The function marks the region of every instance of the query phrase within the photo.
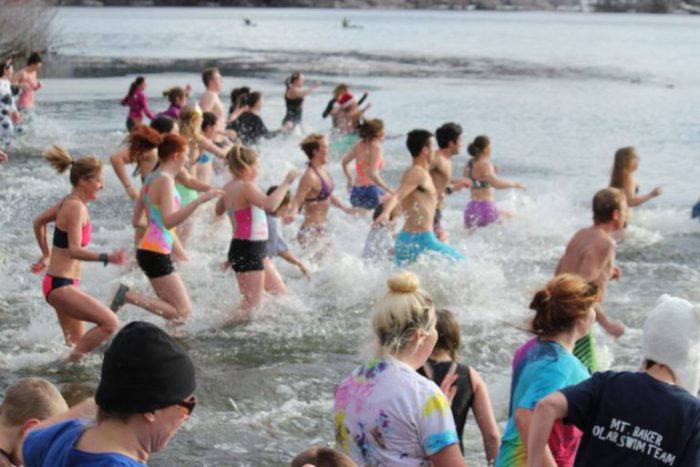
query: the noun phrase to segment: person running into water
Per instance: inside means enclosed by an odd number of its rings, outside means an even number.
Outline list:
[[[126,123],[127,130],[131,132],[136,123],[143,123],[143,117],[144,113],[148,118],[152,120],[154,116],[148,105],[148,101],[144,92],[147,86],[146,79],[142,76],[138,76],[130,85],[128,93],[121,101],[121,105],[130,107]]]
[[[423,254],[429,251],[433,251],[456,260],[463,260],[464,256],[452,247],[438,241],[433,230],[434,219],[438,197],[434,184],[428,170],[434,158],[433,136],[428,130],[418,129],[408,132],[406,144],[412,158],[412,166],[403,173],[399,188],[384,204],[384,211],[373,223],[380,224],[388,221],[390,213],[399,204],[405,216],[405,222],[403,228],[396,238],[395,251],[395,262],[400,267],[414,262]]]
[[[361,139],[342,160],[342,167],[348,183],[348,189],[351,193],[350,202],[353,207],[373,210],[379,205],[381,197],[386,193],[393,193],[381,177],[380,172],[385,165],[381,143],[385,135],[383,120],[374,119],[361,122],[358,128],[359,135]],[[348,166],[354,159],[355,163],[356,178],[353,180]]]
[[[47,269],[42,284],[44,298],[55,310],[67,345],[74,347],[68,361],[76,361],[94,349],[116,331],[119,323],[115,314],[106,306],[80,289],[79,285],[83,261],[102,262],[105,266],[110,263],[120,265],[125,262],[126,255],[124,250],[116,250],[110,253],[99,253],[88,249],[92,235],[92,225],[87,204],[96,199],[103,186],[103,163],[95,157],[73,159],[69,153],[56,145],[45,153],[44,157],[59,174],[70,169],[71,193],[56,204],[42,212],[33,220],[33,229],[42,254],[41,258],[31,266],[32,273],[38,274]],[[54,221],[53,249],[49,248],[47,237],[47,225]],[[85,322],[95,323],[95,327],[85,333]]]
[[[594,304],[599,300],[600,291],[597,285],[572,274],[563,274],[552,279],[534,295],[529,307],[536,312],[530,327],[535,336],[516,350],[513,360],[511,389],[508,419],[496,463],[500,467],[526,466],[528,461],[526,448],[533,412],[538,401],[553,392],[589,378],[589,372],[572,353],[576,341],[588,332],[595,320]],[[560,424],[549,437],[547,450],[548,466],[571,467],[580,438],[580,432],[571,427]]]
[[[472,158],[465,167],[464,176],[472,181],[471,192],[471,199],[464,212],[464,224],[466,228],[484,227],[497,221],[501,214],[494,203],[493,189],[506,189],[510,188],[525,189],[525,185],[519,182],[507,181],[498,178],[494,167],[490,160],[491,148],[491,142],[487,136],[482,135],[476,137],[468,147],[468,152]]]
[[[662,188],[656,187],[644,195],[638,196],[639,188],[633,174],[638,169],[639,163],[639,158],[634,147],[625,147],[617,150],[615,154],[614,164],[612,170],[610,183],[609,187],[620,189],[626,198],[628,208],[625,223],[626,228],[632,216],[632,208],[640,205],[662,194]]]
[[[442,224],[442,212],[444,208],[445,200],[445,196],[461,189],[471,187],[471,181],[465,178],[461,179],[453,180],[452,175],[452,163],[451,158],[459,154],[459,150],[462,144],[462,129],[460,125],[450,122],[443,125],[437,129],[435,135],[439,148],[430,167],[430,173],[438,195],[438,205],[435,215],[433,229],[438,239],[443,242],[447,242],[447,234]]]
[[[18,108],[23,115],[26,124],[30,124],[31,120],[31,116],[35,106],[35,93],[42,88],[42,83],[38,80],[37,73],[42,69],[42,60],[39,53],[35,52],[28,57],[27,65],[14,75],[13,80],[19,86],[21,91],[17,104]]]
[[[286,90],[285,96],[286,113],[282,121],[282,127],[291,129],[301,124],[304,98],[320,86],[321,82],[317,81],[307,88],[303,88],[305,78],[303,74],[299,72],[293,72],[285,81]]]
[[[216,133],[217,116],[210,112],[204,112],[202,116],[200,137],[201,141],[199,145],[200,152],[194,161],[195,176],[201,183],[210,184],[212,179],[214,154],[220,157],[224,150],[213,143]],[[225,149],[231,149],[228,145]],[[226,154],[225,151],[223,157],[225,158]],[[211,148],[211,152],[206,149]]]
[[[269,139],[278,135],[283,129],[273,130],[269,130],[266,126],[259,114],[260,114],[264,101],[262,93],[257,91],[247,94],[245,105],[249,108],[239,116],[230,126],[236,133],[244,145],[249,146],[258,144],[261,138]]]
[[[595,305],[596,319],[609,334],[619,338],[624,332],[624,327],[620,322],[614,321],[605,313],[602,303],[607,293],[607,287],[610,279],[618,279],[621,275],[621,271],[615,264],[615,253],[616,243],[611,234],[623,228],[627,209],[625,197],[619,189],[607,188],[597,192],[592,200],[593,226],[578,231],[569,242],[564,253],[555,270],[555,275],[566,273],[577,274],[585,280],[595,282],[601,291],[599,302]],[[591,373],[597,371],[594,334],[590,331],[576,346],[574,353]]]
[[[163,96],[168,98],[170,105],[168,109],[158,114],[158,116],[166,116],[175,120],[179,119],[181,110],[186,104],[191,91],[191,87],[189,84],[184,88],[177,86],[163,91]]]
[[[303,262],[296,257],[289,249],[286,243],[279,233],[277,218],[288,210],[289,203],[291,202],[291,196],[289,191],[286,191],[283,199],[278,208],[273,211],[266,211],[266,216],[268,231],[268,240],[266,246],[266,256],[271,259],[278,256],[298,268],[307,279],[311,279],[310,272]],[[271,196],[278,187],[276,185],[269,188],[266,193],[267,197]]]
[[[574,465],[578,467],[659,466],[700,466],[700,401],[697,397],[700,378],[700,353],[697,344],[700,340],[700,308],[682,299],[664,295],[645,320],[642,338],[642,372],[617,372],[609,371],[595,374],[588,380],[553,393],[538,402],[532,418],[528,444],[529,465],[535,467],[546,465],[546,445],[553,426],[564,424],[580,429],[583,434]]]
[[[218,143],[222,142],[227,138],[232,139],[235,135],[226,133],[224,108],[219,95],[223,85],[222,75],[217,68],[208,68],[203,71],[202,76],[203,83],[206,89],[200,98],[199,103],[202,112],[210,112],[217,116],[217,123],[214,142]]]
[[[337,447],[352,457],[359,465],[407,467],[429,465],[436,467],[467,467],[459,449],[459,441],[449,406],[457,390],[453,385],[458,375],[450,371],[439,388],[433,381],[419,375],[416,370],[425,364],[432,352],[438,338],[435,311],[431,298],[420,286],[418,277],[410,272],[402,271],[391,276],[388,280],[389,291],[378,301],[372,324],[377,343],[376,356],[359,366],[339,384],[335,392],[334,417]]]
[[[457,378],[454,384],[457,388],[456,394],[451,403],[451,408],[459,439],[460,452],[464,453],[463,442],[463,432],[469,410],[473,409],[477,424],[481,433],[488,466],[492,465],[497,457],[500,439],[500,431],[494,414],[486,385],[477,371],[473,368],[457,363],[457,352],[461,345],[461,340],[459,324],[455,315],[447,309],[436,309],[437,318],[436,329],[438,336],[433,352],[424,365],[418,369],[419,373],[440,385],[446,376],[450,373],[456,374]]]
[[[171,257],[175,236],[175,227],[185,221],[201,205],[214,198],[222,196],[222,190],[210,190],[200,195],[186,206],[181,206],[180,197],[175,188],[175,178],[185,164],[189,147],[187,140],[181,136],[169,134],[164,136],[162,143],[158,147],[159,167],[146,176],[140,196],[135,206],[132,221],[135,227],[139,225],[145,210],[148,220],[146,231],[138,246],[136,257],[138,264],[150,281],[157,298],[152,298],[131,290],[124,284],[120,285],[113,298],[110,308],[116,311],[125,303],[132,304],[158,315],[169,321],[173,327],[185,324],[192,312],[192,306],[185,286],[173,265]]]
[[[14,96],[12,91],[11,78],[13,74],[13,65],[11,60],[7,60],[0,64],[0,149],[8,149],[17,135],[22,135],[26,133],[26,128],[22,123],[22,116],[15,103]]]
[[[297,240],[302,248],[314,246],[325,236],[327,216],[331,204],[349,214],[354,214],[353,210],[344,206],[333,194],[334,182],[325,167],[328,161],[329,147],[327,140],[322,134],[314,133],[307,136],[299,145],[308,158],[308,167],[301,179],[298,187],[285,217],[285,221],[289,223],[293,221],[302,204],[304,208],[304,220],[297,234]]]
[[[228,214],[234,231],[228,254],[228,262],[235,272],[241,295],[241,302],[226,321],[226,325],[250,319],[252,312],[261,305],[264,290],[276,294],[284,294],[286,289],[274,265],[266,254],[266,249],[268,238],[268,229],[265,211],[276,211],[282,202],[292,182],[298,175],[297,171],[290,171],[277,189],[268,196],[262,192],[255,182],[259,173],[259,158],[254,150],[236,144],[228,153],[227,160],[233,179],[224,186],[225,195],[216,203],[216,215]]]

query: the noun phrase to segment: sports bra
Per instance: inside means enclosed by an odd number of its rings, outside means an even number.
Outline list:
[[[69,248],[68,240],[68,236],[67,232],[55,226],[54,230],[53,241],[53,246],[61,248]],[[89,245],[91,240],[92,226],[91,220],[89,221],[82,227],[81,238],[81,247],[85,247]]]
[[[473,173],[473,169],[474,161],[470,159],[467,164],[468,172],[468,177],[472,182],[472,189],[484,189],[491,188],[490,182],[483,180],[478,180],[474,178]]]
[[[53,241],[52,242],[54,247],[65,248],[69,248],[68,236],[67,232],[61,229],[55,224],[54,227]],[[89,219],[88,222],[82,227],[81,232],[81,247],[85,247],[89,245],[91,241],[92,228],[92,224]],[[60,208],[67,197],[61,203]]]
[[[259,207],[251,205],[246,208],[228,212],[235,224],[234,239],[257,241],[266,241],[268,238],[268,229],[265,211]]]
[[[332,196],[333,186],[328,184],[313,165],[309,165],[309,166],[319,178],[321,183],[321,190],[317,196],[313,198],[309,199],[309,198],[305,199],[305,202],[320,202],[324,201]]]

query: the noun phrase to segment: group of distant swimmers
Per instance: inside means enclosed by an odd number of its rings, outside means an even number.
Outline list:
[[[57,145],[43,155],[58,173],[70,172],[71,193],[35,217],[33,228],[43,256],[30,268],[36,274],[46,271],[42,285],[45,300],[55,309],[67,344],[74,347],[69,360],[77,360],[100,345],[120,327],[116,312],[127,302],[163,317],[175,334],[192,314],[191,299],[173,263],[187,260],[185,248],[194,210],[215,199],[214,212],[229,217],[233,234],[224,268],[234,270],[242,298],[226,323],[248,320],[261,303],[265,291],[282,295],[287,289],[271,258],[281,256],[310,278],[309,268],[291,253],[278,232],[277,217],[290,224],[302,209],[304,218],[297,234],[298,245],[320,259],[329,247],[325,240],[328,210],[332,205],[352,215],[371,212],[373,220],[363,256],[377,260],[393,256],[397,265],[405,268],[430,251],[459,261],[465,257],[448,244],[442,218],[446,195],[469,188],[472,196],[464,211],[464,227],[471,229],[489,225],[506,216],[494,204],[493,189],[526,188],[521,183],[502,180],[491,160],[491,141],[479,135],[466,146],[470,158],[461,177],[453,175],[452,160],[462,146],[462,127],[448,122],[434,132],[418,129],[408,132],[405,143],[413,162],[394,189],[382,179],[384,122],[364,117],[366,95],[357,101],[346,85],[338,85],[323,117],[332,115],[335,149],[346,147],[341,163],[347,182],[351,206],[345,206],[333,193],[335,185],[327,169],[333,144],[323,134],[308,134],[299,145],[309,164],[303,173],[292,169],[279,184],[263,191],[256,183],[260,169],[257,141],[301,125],[304,98],[319,85],[304,88],[304,75],[294,72],[285,83],[286,113],[279,131],[269,131],[259,116],[263,95],[248,88],[234,88],[228,117],[219,98],[223,78],[217,69],[206,69],[201,76],[206,90],[197,105],[188,104],[191,86],[168,88],[169,109],[155,115],[148,106],[145,77],[136,78],[122,104],[129,107],[125,145],[109,159],[128,196],[136,201],[132,217],[136,260],[151,284],[155,297],[147,296],[119,283],[108,307],[78,288],[84,260],[121,265],[128,259],[126,251],[99,252],[89,249],[93,230],[88,205],[103,187],[104,167],[97,157],[74,158]],[[633,147],[616,151],[609,187],[598,191],[592,201],[593,224],[574,234],[549,281],[532,299],[534,337],[515,352],[508,423],[501,439],[484,381],[474,369],[455,362],[460,343],[459,326],[451,311],[437,309],[412,273],[402,272],[389,278],[389,293],[379,301],[372,325],[379,344],[377,356],[359,367],[337,387],[334,406],[337,445],[359,464],[415,466],[429,461],[436,467],[465,465],[461,452],[464,423],[469,409],[474,408],[489,465],[627,465],[624,459],[636,458],[634,465],[645,465],[652,453],[628,449],[611,438],[616,420],[664,434],[663,456],[684,460],[666,465],[697,465],[700,460],[700,403],[687,394],[698,392],[700,357],[691,342],[700,337],[700,323],[689,303],[676,298],[664,297],[647,321],[643,339],[646,379],[636,374],[599,373],[591,327],[596,319],[611,336],[622,336],[625,326],[607,316],[602,306],[609,282],[622,276],[615,262],[616,240],[631,221],[631,209],[661,194],[660,187],[639,195],[634,175],[640,160]],[[221,190],[210,185],[215,159],[228,167],[232,178]],[[671,410],[667,428],[662,418],[645,415],[655,393]],[[674,331],[688,337],[672,352],[666,349]],[[133,163],[142,187],[135,188],[125,167]],[[400,213],[406,220],[394,240],[393,228]],[[46,236],[48,223],[55,223],[51,247]],[[616,406],[600,406],[602,396],[616,400]],[[37,90],[36,68],[26,77]],[[289,192],[296,177],[302,177],[294,195]],[[12,76],[11,64],[5,63],[3,78]],[[192,395],[193,383],[175,398]],[[626,394],[644,388],[636,401]],[[20,121],[13,110],[8,111],[13,124]],[[85,321],[96,325],[86,333]],[[584,431],[582,440],[572,424]]]

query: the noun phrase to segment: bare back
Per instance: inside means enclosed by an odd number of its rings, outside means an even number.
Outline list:
[[[568,244],[564,254],[558,263],[555,274],[569,273],[580,275],[584,280],[595,282],[602,288],[604,297],[609,282],[612,277],[615,254],[615,242],[609,234],[600,228],[593,226],[578,231]]]
[[[210,112],[217,116],[216,129],[217,132],[223,132],[225,128],[224,124],[226,120],[224,114],[224,109],[218,93],[212,91],[206,90],[202,95],[200,99],[200,106],[203,112]]]

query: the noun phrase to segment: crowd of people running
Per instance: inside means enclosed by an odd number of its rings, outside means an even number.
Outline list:
[[[303,73],[294,72],[285,82],[286,112],[279,129],[269,130],[260,116],[263,94],[244,86],[233,90],[228,114],[220,98],[223,82],[220,72],[212,67],[201,74],[205,90],[198,102],[190,103],[191,85],[164,90],[170,107],[156,114],[149,107],[144,76],[135,78],[121,104],[129,107],[124,144],[109,160],[128,197],[133,199],[134,256],[153,289],[150,295],[119,283],[106,305],[79,288],[83,261],[122,266],[130,255],[126,250],[99,252],[89,248],[93,230],[89,207],[103,189],[104,163],[97,157],[75,158],[56,144],[43,157],[59,173],[69,172],[70,192],[34,218],[33,229],[42,254],[30,270],[43,276],[42,288],[45,301],[54,308],[73,362],[78,360],[117,333],[106,351],[96,398],[70,408],[50,382],[32,377],[7,388],[0,412],[0,465],[57,466],[98,465],[144,465],[151,453],[163,449],[196,405],[194,363],[174,338],[194,312],[186,286],[175,265],[187,259],[186,249],[195,211],[212,200],[215,214],[229,218],[233,236],[222,268],[234,270],[241,298],[223,326],[250,320],[263,301],[264,293],[285,294],[288,288],[272,259],[279,255],[310,279],[308,261],[322,261],[329,248],[326,227],[330,207],[367,219],[369,232],[362,257],[376,261],[393,261],[401,270],[388,278],[388,292],[377,302],[371,325],[377,342],[376,352],[336,386],[333,414],[337,450],[316,446],[295,457],[292,466],[464,466],[464,426],[471,409],[483,439],[485,464],[503,466],[593,466],[646,465],[696,466],[700,464],[700,308],[678,297],[662,296],[645,320],[640,357],[644,364],[639,372],[600,372],[592,327],[597,321],[606,332],[618,338],[626,327],[606,314],[603,305],[609,283],[622,275],[615,261],[616,246],[631,220],[631,209],[662,194],[660,187],[640,195],[634,175],[640,160],[633,146],[619,149],[615,155],[609,186],[596,191],[592,200],[592,224],[572,236],[549,281],[531,297],[530,337],[513,354],[509,410],[504,432],[500,431],[485,382],[475,368],[457,361],[462,338],[456,314],[436,306],[409,267],[422,257],[435,254],[456,262],[465,256],[451,245],[442,223],[446,197],[463,189],[471,192],[462,217],[465,229],[482,228],[512,215],[495,206],[494,189],[526,189],[523,183],[505,180],[491,159],[492,141],[482,134],[465,144],[470,158],[462,173],[451,164],[464,145],[461,125],[449,121],[433,131],[414,129],[405,136],[411,163],[395,187],[382,178],[384,121],[365,117],[367,93],[357,100],[346,84],[337,85],[323,115],[332,119],[331,134],[306,133],[299,146],[307,161],[305,171],[291,170],[276,186],[259,187],[260,160],[256,147],[261,138],[272,138],[301,126],[305,98],[319,86],[317,81],[306,88]],[[0,82],[3,150],[30,125],[42,58],[34,53],[16,75],[10,61],[4,62]],[[148,323],[133,322],[121,328],[116,312],[127,303],[165,318],[168,333]],[[303,218],[295,240],[305,261],[295,256],[279,233],[278,219],[288,225],[301,213]],[[346,179],[350,205],[345,205],[326,166],[339,161]],[[228,169],[232,179],[221,188],[211,185],[214,171]],[[54,224],[52,241],[47,239],[49,223]],[[401,216],[404,224],[397,234],[394,229]],[[9,160],[0,150],[0,162]]]

